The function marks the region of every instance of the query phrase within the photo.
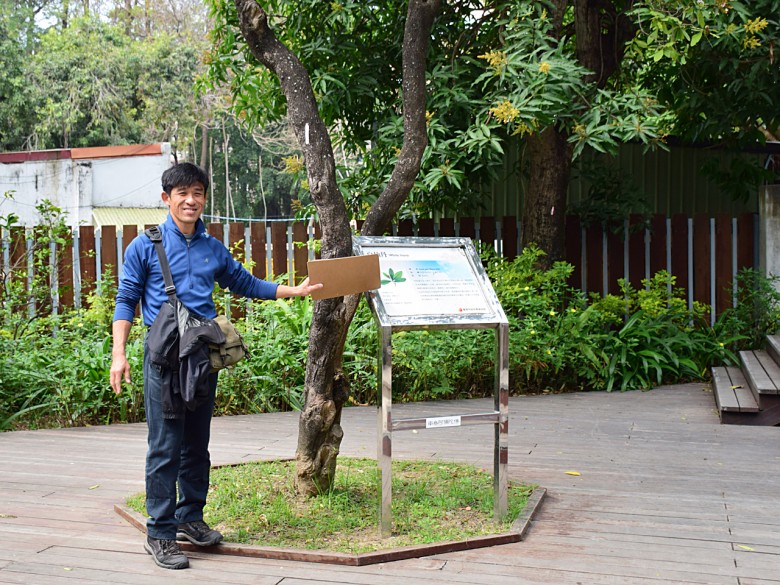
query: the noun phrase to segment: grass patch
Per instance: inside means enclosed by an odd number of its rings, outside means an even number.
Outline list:
[[[205,513],[205,521],[223,533],[227,542],[304,549],[324,549],[336,552],[361,553],[417,544],[426,544],[506,532],[524,508],[535,486],[510,483],[508,490],[508,513],[506,522],[496,523],[493,519],[493,476],[472,466],[441,462],[393,461],[393,536],[383,539],[379,537],[378,516],[380,494],[378,470],[376,460],[341,457],[339,461],[334,488],[330,491],[307,500],[295,494],[293,484],[295,465],[293,461],[258,462],[212,469],[208,503]],[[140,512],[144,511],[144,494],[128,498],[128,507]]]

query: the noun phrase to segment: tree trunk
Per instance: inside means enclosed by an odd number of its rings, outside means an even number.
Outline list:
[[[565,209],[572,159],[572,150],[565,135],[552,126],[539,133],[529,137],[528,142],[529,186],[525,198],[522,225],[522,247],[533,243],[547,254],[540,261],[542,268],[548,268],[556,261],[564,259]]]
[[[336,183],[335,163],[331,141],[320,117],[308,74],[295,55],[279,42],[269,28],[265,11],[253,0],[234,0],[238,10],[240,28],[253,55],[279,78],[288,106],[288,118],[304,154],[312,199],[319,213],[322,230],[322,258],[351,256],[352,240],[345,203]],[[332,485],[343,431],[340,424],[342,408],[349,395],[349,383],[341,369],[341,360],[348,327],[357,305],[356,297],[316,301],[310,334],[303,410],[300,415],[298,443],[296,453],[296,489],[300,494],[313,495],[325,491]],[[366,220],[371,230],[381,233],[407,197],[419,168],[427,140],[425,129],[425,60],[433,19],[438,9],[439,0],[410,0],[405,31],[403,87],[405,138],[399,161],[387,187]]]
[[[130,36],[132,31],[133,14],[132,11],[132,0],[125,0],[125,11],[124,15],[125,23],[125,31],[128,36]]]
[[[613,3],[607,0],[575,0],[576,59],[593,73],[585,79],[601,88],[605,87],[609,79],[619,68],[624,56],[626,44],[635,34],[634,26],[625,13],[633,7],[634,1],[627,1],[621,11]]]
[[[201,130],[200,162],[200,166],[205,169],[207,165],[206,161],[209,159],[209,130],[206,121],[199,126]]]
[[[564,227],[567,192],[572,160],[572,151],[567,143],[565,135],[558,129],[551,127],[528,137],[527,145],[529,176],[528,186],[523,203],[521,238],[521,248],[533,243],[546,253],[539,261],[540,268],[546,268],[564,257]],[[551,4],[552,35],[559,40],[563,33],[564,18],[569,4],[568,0],[554,0]]]
[[[522,222],[522,246],[534,243],[547,254],[541,261],[542,267],[549,267],[554,262],[564,258],[566,200],[572,165],[572,149],[563,130],[552,127],[528,138],[528,145],[530,174],[528,190],[525,198]],[[612,75],[617,71],[624,54],[625,44],[634,32],[625,12],[634,3],[629,0],[623,11],[619,11],[612,2],[605,0],[574,0],[574,25],[577,60],[592,72],[586,76],[586,81],[595,83],[599,87],[604,87]],[[568,4],[567,0],[554,0],[553,7],[554,34],[560,39],[563,29],[563,18]]]

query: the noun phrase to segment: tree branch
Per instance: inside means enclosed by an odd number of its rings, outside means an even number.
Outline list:
[[[269,26],[267,12],[254,0],[234,0],[238,11],[240,29],[253,55],[278,77],[283,92],[287,100],[288,118],[304,156],[311,195],[320,216],[322,231],[322,254],[325,258],[351,255],[351,237],[345,203],[337,185],[333,149],[327,129],[320,116],[308,73],[294,53],[278,40]]]
[[[404,29],[402,94],[404,118],[404,139],[398,161],[384,190],[370,210],[360,232],[365,235],[381,235],[385,231],[407,197],[419,172],[421,160],[428,143],[425,104],[427,54],[434,20],[440,7],[440,0],[410,0]]]

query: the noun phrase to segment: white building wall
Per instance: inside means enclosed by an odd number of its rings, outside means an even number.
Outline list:
[[[111,158],[79,159],[64,159],[0,164],[0,217],[13,213],[19,217],[19,224],[32,227],[39,222],[35,206],[46,199],[66,213],[66,222],[73,227],[92,224],[92,209],[96,207],[162,207],[160,178],[163,172],[171,165],[169,144],[163,143],[161,155],[130,156]],[[13,192],[11,200],[1,196],[8,191]]]
[[[92,204],[96,207],[163,207],[161,199],[161,175],[170,165],[170,147],[167,144],[160,156],[145,156],[92,160]]]
[[[0,165],[0,197],[7,192],[12,192],[11,199],[0,199],[0,215],[6,216],[12,213],[19,217],[19,223],[30,227],[39,223],[35,206],[47,198],[52,204],[65,210],[73,209],[72,198],[73,167],[70,160],[50,160],[46,161],[31,161],[23,163],[7,164]]]

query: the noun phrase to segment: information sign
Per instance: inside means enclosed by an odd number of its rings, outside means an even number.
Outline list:
[[[362,249],[363,255],[375,254],[379,255],[381,288],[379,292],[388,316],[482,314],[491,314],[492,310],[483,292],[481,282],[468,263],[464,248],[427,248],[375,247],[367,246]]]
[[[355,256],[377,255],[379,262],[380,288],[365,293],[378,325],[378,391],[379,397],[377,427],[377,457],[381,479],[380,529],[383,536],[391,535],[392,485],[392,435],[394,430],[437,429],[477,424],[491,424],[495,426],[494,457],[494,516],[501,520],[507,511],[508,409],[508,322],[471,240],[463,238],[357,237],[354,242]],[[392,334],[397,331],[427,329],[467,329],[494,329],[496,342],[494,410],[485,412],[416,418],[394,419],[392,412]]]
[[[465,325],[505,322],[506,318],[487,277],[471,240],[467,238],[374,238],[362,237],[355,240],[356,253],[362,255],[377,255],[379,259],[381,287],[368,295],[381,322],[394,326],[419,327]]]

